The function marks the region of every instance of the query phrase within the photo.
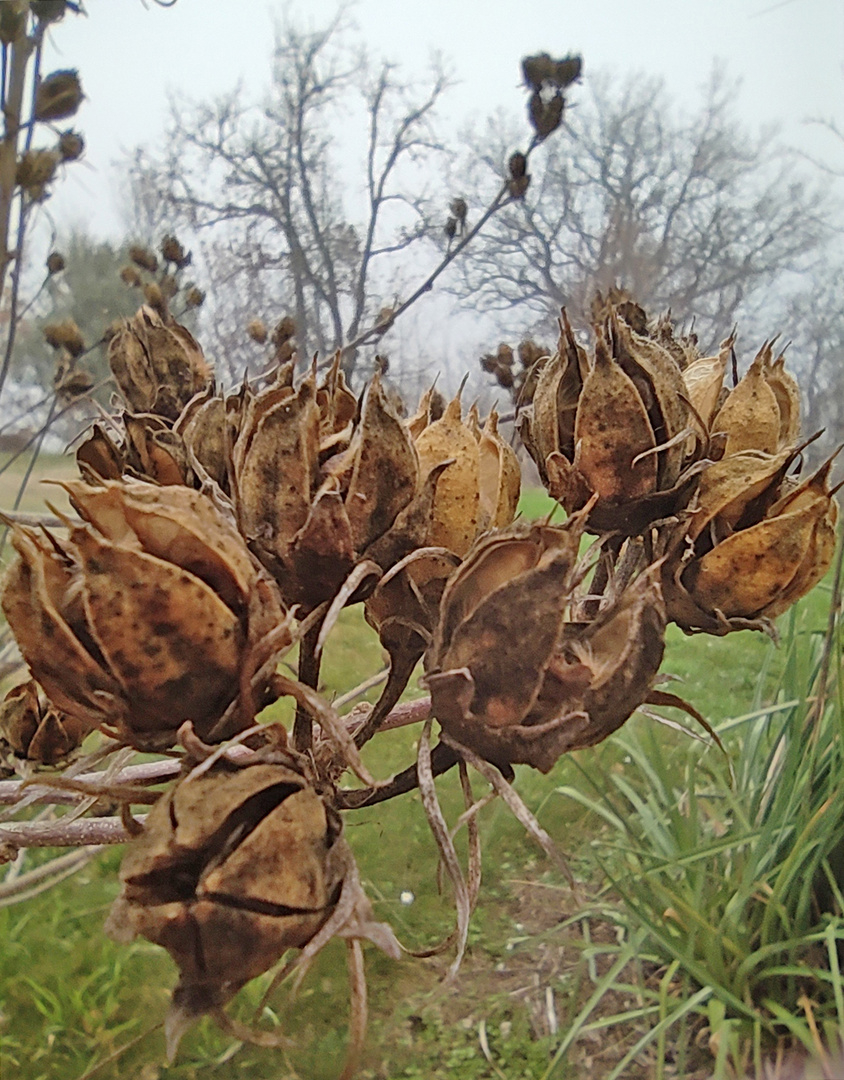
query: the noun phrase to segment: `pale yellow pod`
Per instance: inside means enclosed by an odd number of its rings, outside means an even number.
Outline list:
[[[780,438],[780,411],[777,399],[765,376],[764,361],[766,346],[759,352],[745,375],[731,392],[712,424],[712,431],[727,433],[725,456],[744,450],[755,450],[771,454],[778,452]]]
[[[720,611],[727,617],[749,618],[777,613],[797,598],[790,588],[798,574],[806,582],[805,563],[813,548],[816,531],[827,510],[827,499],[815,498],[805,505],[732,535],[720,543],[701,559],[692,590],[696,602],[709,611]],[[783,607],[782,601],[785,596],[790,597]]]
[[[498,414],[494,409],[488,416],[479,441],[479,530],[501,528],[511,523],[515,516],[520,494],[521,470],[514,450],[501,436],[498,430]]]
[[[777,401],[780,416],[779,445],[783,447],[794,445],[798,440],[800,432],[800,391],[797,381],[785,368],[785,357],[782,353],[775,361],[770,362],[770,349],[764,369],[765,378]]]
[[[702,357],[690,363],[682,373],[689,401],[709,430],[721,391],[732,344],[731,340],[723,345],[717,356]]]
[[[419,459],[420,478],[424,479],[434,467],[452,459],[438,482],[434,501],[429,544],[449,549],[462,557],[471,545],[477,532],[479,496],[479,444],[463,422],[459,397],[455,397],[448,405],[442,417],[429,425],[421,433],[415,443]]]

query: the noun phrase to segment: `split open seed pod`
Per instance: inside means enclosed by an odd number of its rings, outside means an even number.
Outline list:
[[[665,614],[655,570],[641,576],[592,621],[573,621],[570,613],[577,576],[577,553],[585,521],[580,514],[560,528],[535,526],[482,537],[450,580],[444,594],[433,645],[426,657],[427,682],[435,715],[449,735],[498,766],[525,762],[547,773],[563,752],[598,742],[620,726],[647,697],[662,658]]]
[[[371,940],[397,960],[400,948],[388,926],[374,921],[369,903],[361,888],[353,859],[343,838],[340,817],[317,793],[284,751],[264,751],[240,767],[223,758],[208,768],[200,766],[171,788],[152,808],[140,836],[130,843],[120,871],[122,888],[107,920],[106,931],[122,942],[140,935],[167,949],[180,971],[165,1025],[169,1060],[174,1059],[182,1033],[199,1017],[208,1012],[225,1021],[220,1010],[247,982],[274,966],[289,949],[303,949],[299,961],[305,968],[322,945],[333,936]],[[362,1040],[363,1030],[352,1033]],[[359,985],[353,992],[366,994]]]
[[[597,495],[589,520],[590,529],[636,535],[654,521],[676,512],[689,499],[695,483],[695,470],[686,459],[690,415],[680,370],[672,355],[653,338],[634,332],[612,307],[606,327],[596,325],[594,355],[591,361],[575,338],[564,311],[557,353],[540,373],[532,405],[523,423],[525,443],[551,493],[571,514]]]
[[[198,344],[186,328],[172,320],[165,322],[159,313],[148,306],[143,306],[132,319],[124,320],[119,331],[110,340],[108,354],[109,364],[122,393],[132,411],[142,413],[156,413],[174,422],[188,402],[207,387],[211,379],[211,370]]]
[[[748,449],[770,454],[794,447],[799,436],[800,426],[800,394],[796,381],[785,369],[785,358],[782,353],[774,360],[772,342],[766,342],[757,354],[744,376],[726,398],[711,422],[712,432],[721,434],[725,439],[725,456]]]
[[[287,949],[303,947],[327,920],[339,898],[344,865],[331,855],[342,829],[339,821],[300,774],[282,764],[258,764],[237,769],[223,760],[209,770],[176,784],[151,810],[142,834],[129,845],[120,872],[122,889],[108,919],[107,932],[124,942],[140,935],[168,950],[181,973],[168,1018],[168,1049],[172,1058],[182,1032],[195,1019],[226,1004],[244,984],[275,965]]]
[[[286,617],[274,587],[246,547],[235,527],[205,495],[184,487],[158,487],[138,481],[110,481],[96,487],[75,481],[64,485],[85,523],[71,527],[68,539],[13,525],[13,543],[18,555],[7,574],[2,597],[3,610],[28,666],[55,706],[86,724],[104,724],[138,747],[171,745],[180,724],[189,719],[202,738],[222,738],[250,723],[255,707],[241,696],[251,677],[270,657],[261,655],[261,643],[272,630],[276,656],[292,644]]]
[[[312,373],[297,386],[276,384],[247,403],[233,452],[234,494],[241,530],[277,581],[286,600],[308,610],[334,597],[357,564],[368,560],[383,569],[423,541],[423,536],[404,536],[418,484],[418,461],[410,438],[376,374],[365,391],[358,411],[337,366],[319,388]]]
[[[833,559],[838,506],[829,483],[832,458],[802,483],[785,475],[797,453],[785,449],[773,455],[743,449],[709,465],[701,477],[700,486],[686,518],[672,535],[662,574],[669,618],[688,632],[702,631],[719,635],[748,626],[762,630],[823,578]]]
[[[80,745],[87,734],[92,730],[92,726],[75,717],[63,713],[48,702],[34,680],[30,679],[8,691],[0,706],[0,741],[5,741],[17,757],[49,766],[58,764]]]

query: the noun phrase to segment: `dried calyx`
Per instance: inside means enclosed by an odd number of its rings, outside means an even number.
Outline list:
[[[225,758],[196,768],[161,797],[149,814],[142,834],[129,846],[120,871],[122,888],[107,922],[107,932],[123,942],[140,935],[168,950],[180,972],[165,1026],[170,1061],[185,1030],[204,1013],[217,1014],[246,983],[274,966],[289,949],[318,949],[329,936],[367,937],[398,959],[399,947],[387,925],[376,923],[359,883],[338,815],[322,800],[284,748],[256,753],[251,763],[238,767]]]
[[[448,734],[498,766],[525,762],[547,772],[563,752],[598,742],[617,729],[648,696],[662,658],[665,615],[656,570],[650,570],[621,591],[593,618],[577,618],[575,589],[583,575],[577,556],[586,514],[580,514],[561,527],[541,526],[514,528],[481,539],[449,581],[444,593],[434,642],[426,658],[427,681],[434,714]]]
[[[76,481],[64,485],[85,523],[71,527],[68,538],[13,525],[13,542],[18,556],[9,569],[2,596],[3,610],[32,673],[57,707],[90,726],[105,724],[126,741],[138,746],[169,746],[183,720],[190,719],[203,737],[222,737],[250,723],[255,709],[247,680],[272,658],[261,654],[261,642],[272,630],[276,657],[293,642],[288,622],[272,583],[253,558],[233,524],[206,496],[184,487],[161,487],[134,481],[105,482],[97,487]]]

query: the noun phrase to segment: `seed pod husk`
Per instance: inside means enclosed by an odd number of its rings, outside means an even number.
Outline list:
[[[123,942],[139,935],[167,949],[179,969],[179,982],[173,996],[169,1027],[177,1027],[226,1004],[244,984],[273,966],[287,949],[304,947],[326,921],[338,901],[345,863],[337,855],[341,823],[300,774],[284,764],[260,763],[238,769],[221,761],[206,772],[180,781],[153,806],[141,835],[129,845],[120,872],[122,889],[107,922],[106,931]]]
[[[620,726],[648,695],[662,657],[665,616],[655,568],[639,578],[592,621],[572,622],[567,615],[578,575],[575,563],[585,515],[576,515],[564,528],[540,527],[513,529],[481,539],[451,578],[444,593],[434,643],[426,658],[426,681],[431,693],[432,710],[448,734],[499,766],[524,762],[547,772],[564,751],[598,742]]]
[[[712,431],[726,433],[725,456],[744,450],[753,450],[768,454],[774,454],[779,450],[780,414],[776,396],[765,374],[766,354],[770,352],[770,347],[767,343],[755,358],[747,372],[730,394],[712,422]]]
[[[0,741],[5,741],[16,756],[48,766],[56,765],[81,744],[86,735],[92,730],[92,726],[78,719],[62,713],[45,700],[34,680],[29,680],[8,691],[0,706]]]
[[[96,488],[77,481],[64,485],[85,524],[73,527],[67,540],[15,525],[12,539],[18,555],[7,574],[2,600],[7,619],[30,670],[56,707],[85,722],[106,724],[134,746],[170,746],[181,723],[189,718],[202,738],[223,737],[251,722],[251,702],[240,702],[241,672],[259,641],[285,624],[285,615],[272,585],[255,562],[233,524],[202,494],[184,487],[159,487],[138,481],[108,482]],[[280,653],[292,640],[277,632]]]
[[[687,632],[702,631],[719,635],[746,627],[768,629],[771,621],[811,589],[825,575],[833,558],[838,507],[828,485],[832,458],[800,485],[784,475],[798,452],[785,450],[776,455],[741,450],[706,468],[687,520],[680,525],[670,540],[662,577],[669,617]]]
[[[471,545],[477,533],[479,494],[479,454],[478,443],[463,422],[460,400],[458,395],[450,402],[441,418],[428,425],[420,434],[415,443],[419,459],[420,475],[425,476],[436,466],[451,461],[438,483],[429,542],[432,546],[444,547],[460,556],[464,555]]]
[[[197,342],[186,328],[172,320],[165,322],[159,313],[145,306],[131,319],[124,320],[121,329],[110,341],[108,352],[109,365],[131,410],[140,413],[154,413],[175,421],[187,403],[210,384],[212,373]]]
[[[41,121],[54,121],[71,117],[76,113],[84,97],[77,70],[61,70],[52,73],[43,78],[38,85],[35,96],[34,113],[35,119]]]

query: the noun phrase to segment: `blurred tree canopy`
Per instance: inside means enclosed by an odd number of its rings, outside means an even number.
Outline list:
[[[716,72],[696,113],[683,117],[660,81],[633,74],[622,80],[591,73],[576,106],[567,117],[571,137],[554,141],[532,170],[534,179],[524,199],[497,216],[464,259],[457,292],[477,306],[509,316],[522,326],[553,328],[562,305],[575,320],[587,320],[594,291],[617,283],[630,291],[649,311],[667,310],[694,326],[705,348],[726,336],[739,317],[745,325],[789,272],[810,270],[829,236],[828,205],[823,186],[806,177],[795,157],[776,147],[772,131],[752,134],[734,120],[731,104],[737,89]],[[469,142],[466,186],[479,186],[490,172],[501,175],[514,127],[499,115]]]
[[[261,106],[248,104],[238,89],[210,103],[177,103],[160,149],[135,152],[128,171],[140,217],[164,214],[199,237],[208,270],[209,301],[215,306],[205,323],[217,353],[227,358],[232,374],[238,370],[246,323],[256,316],[272,323],[285,314],[294,316],[301,351],[328,356],[376,320],[384,298],[402,287],[416,244],[430,232],[435,212],[428,192],[441,167],[444,147],[435,129],[435,111],[449,80],[437,67],[423,86],[405,80],[390,61],[373,62],[355,42],[342,15],[321,32],[305,32],[288,23],[278,33],[273,54],[272,83]],[[353,353],[345,366],[351,372],[356,359]]]

